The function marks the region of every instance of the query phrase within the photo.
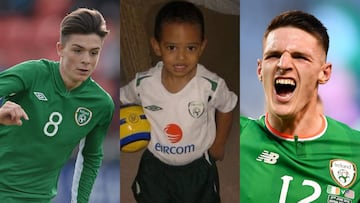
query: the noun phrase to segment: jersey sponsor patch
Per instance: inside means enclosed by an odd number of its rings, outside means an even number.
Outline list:
[[[262,162],[269,164],[276,164],[279,157],[279,154],[278,154],[274,152],[270,152],[266,150],[264,150],[257,158],[256,160]]]
[[[161,152],[165,154],[172,154],[174,155],[187,154],[191,153],[195,151],[195,146],[194,144],[184,145],[178,145],[178,144],[181,140],[183,136],[182,128],[178,125],[173,123],[170,123],[165,126],[163,130],[164,134],[167,136],[168,140],[171,144],[170,145],[158,143],[155,144],[154,149],[159,152]]]
[[[329,195],[329,199],[333,200],[329,202],[337,202],[337,201],[341,202],[345,200],[345,202],[346,202],[350,201],[347,199],[351,199],[351,200],[355,198],[355,192],[353,190],[347,189],[342,189],[342,188],[330,185],[328,185],[326,190]],[[331,195],[331,199],[330,197]],[[340,200],[342,201],[339,201]]]
[[[201,117],[201,116],[204,112],[204,106],[205,106],[203,102],[193,101],[188,103],[188,110],[190,114],[193,118],[197,118]]]
[[[48,101],[48,100],[44,94],[45,93],[39,92],[34,92],[34,94],[37,98],[38,100],[43,101]]]
[[[176,155],[187,154],[191,153],[195,151],[195,145],[193,144],[182,146],[175,146],[163,145],[160,143],[156,143],[154,147],[155,150],[159,152],[161,152],[165,154],[171,154]]]
[[[176,124],[168,124],[164,129],[164,131],[167,136],[169,141],[174,144],[174,143],[178,143],[182,138],[183,133],[182,132],[181,128]]]
[[[92,112],[88,109],[84,107],[80,107],[76,110],[75,115],[75,120],[77,124],[77,125],[82,126],[86,125],[90,121],[92,116]]]
[[[345,198],[337,196],[329,195],[328,198],[327,202],[330,203],[352,203],[352,200]]]
[[[342,187],[347,188],[348,188],[353,185],[356,179],[356,165],[353,163],[346,160],[336,159],[332,160],[330,160],[329,169],[330,167],[330,173],[332,178],[336,183]]]

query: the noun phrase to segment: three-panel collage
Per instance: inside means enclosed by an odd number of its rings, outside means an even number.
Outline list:
[[[360,101],[359,83],[360,3],[355,0],[302,0],[95,0],[1,0],[0,5],[0,203],[275,203],[360,203]]]

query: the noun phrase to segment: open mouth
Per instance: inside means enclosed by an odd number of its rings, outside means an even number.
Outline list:
[[[290,96],[294,91],[296,87],[296,85],[295,80],[291,79],[276,79],[275,82],[275,88],[276,94],[282,97]]]

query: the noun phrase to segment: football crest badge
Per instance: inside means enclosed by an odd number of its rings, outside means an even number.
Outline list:
[[[353,163],[346,160],[336,159],[332,160],[330,160],[330,173],[333,180],[340,186],[344,188],[348,188],[353,185],[357,177],[356,176],[357,172],[356,165]]]
[[[204,112],[205,107],[204,103],[200,102],[193,101],[188,104],[188,110],[190,114],[193,118],[199,118]]]
[[[77,125],[82,126],[86,125],[91,119],[92,115],[92,113],[89,109],[82,107],[80,107],[76,110],[75,115],[75,120],[77,124]]]

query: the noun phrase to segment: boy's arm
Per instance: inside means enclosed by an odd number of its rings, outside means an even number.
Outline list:
[[[225,113],[223,113],[217,110],[216,113],[216,136],[213,145],[210,147],[209,152],[212,157],[216,160],[223,160],[225,152],[225,145],[232,126],[233,117],[233,113],[232,111]]]

